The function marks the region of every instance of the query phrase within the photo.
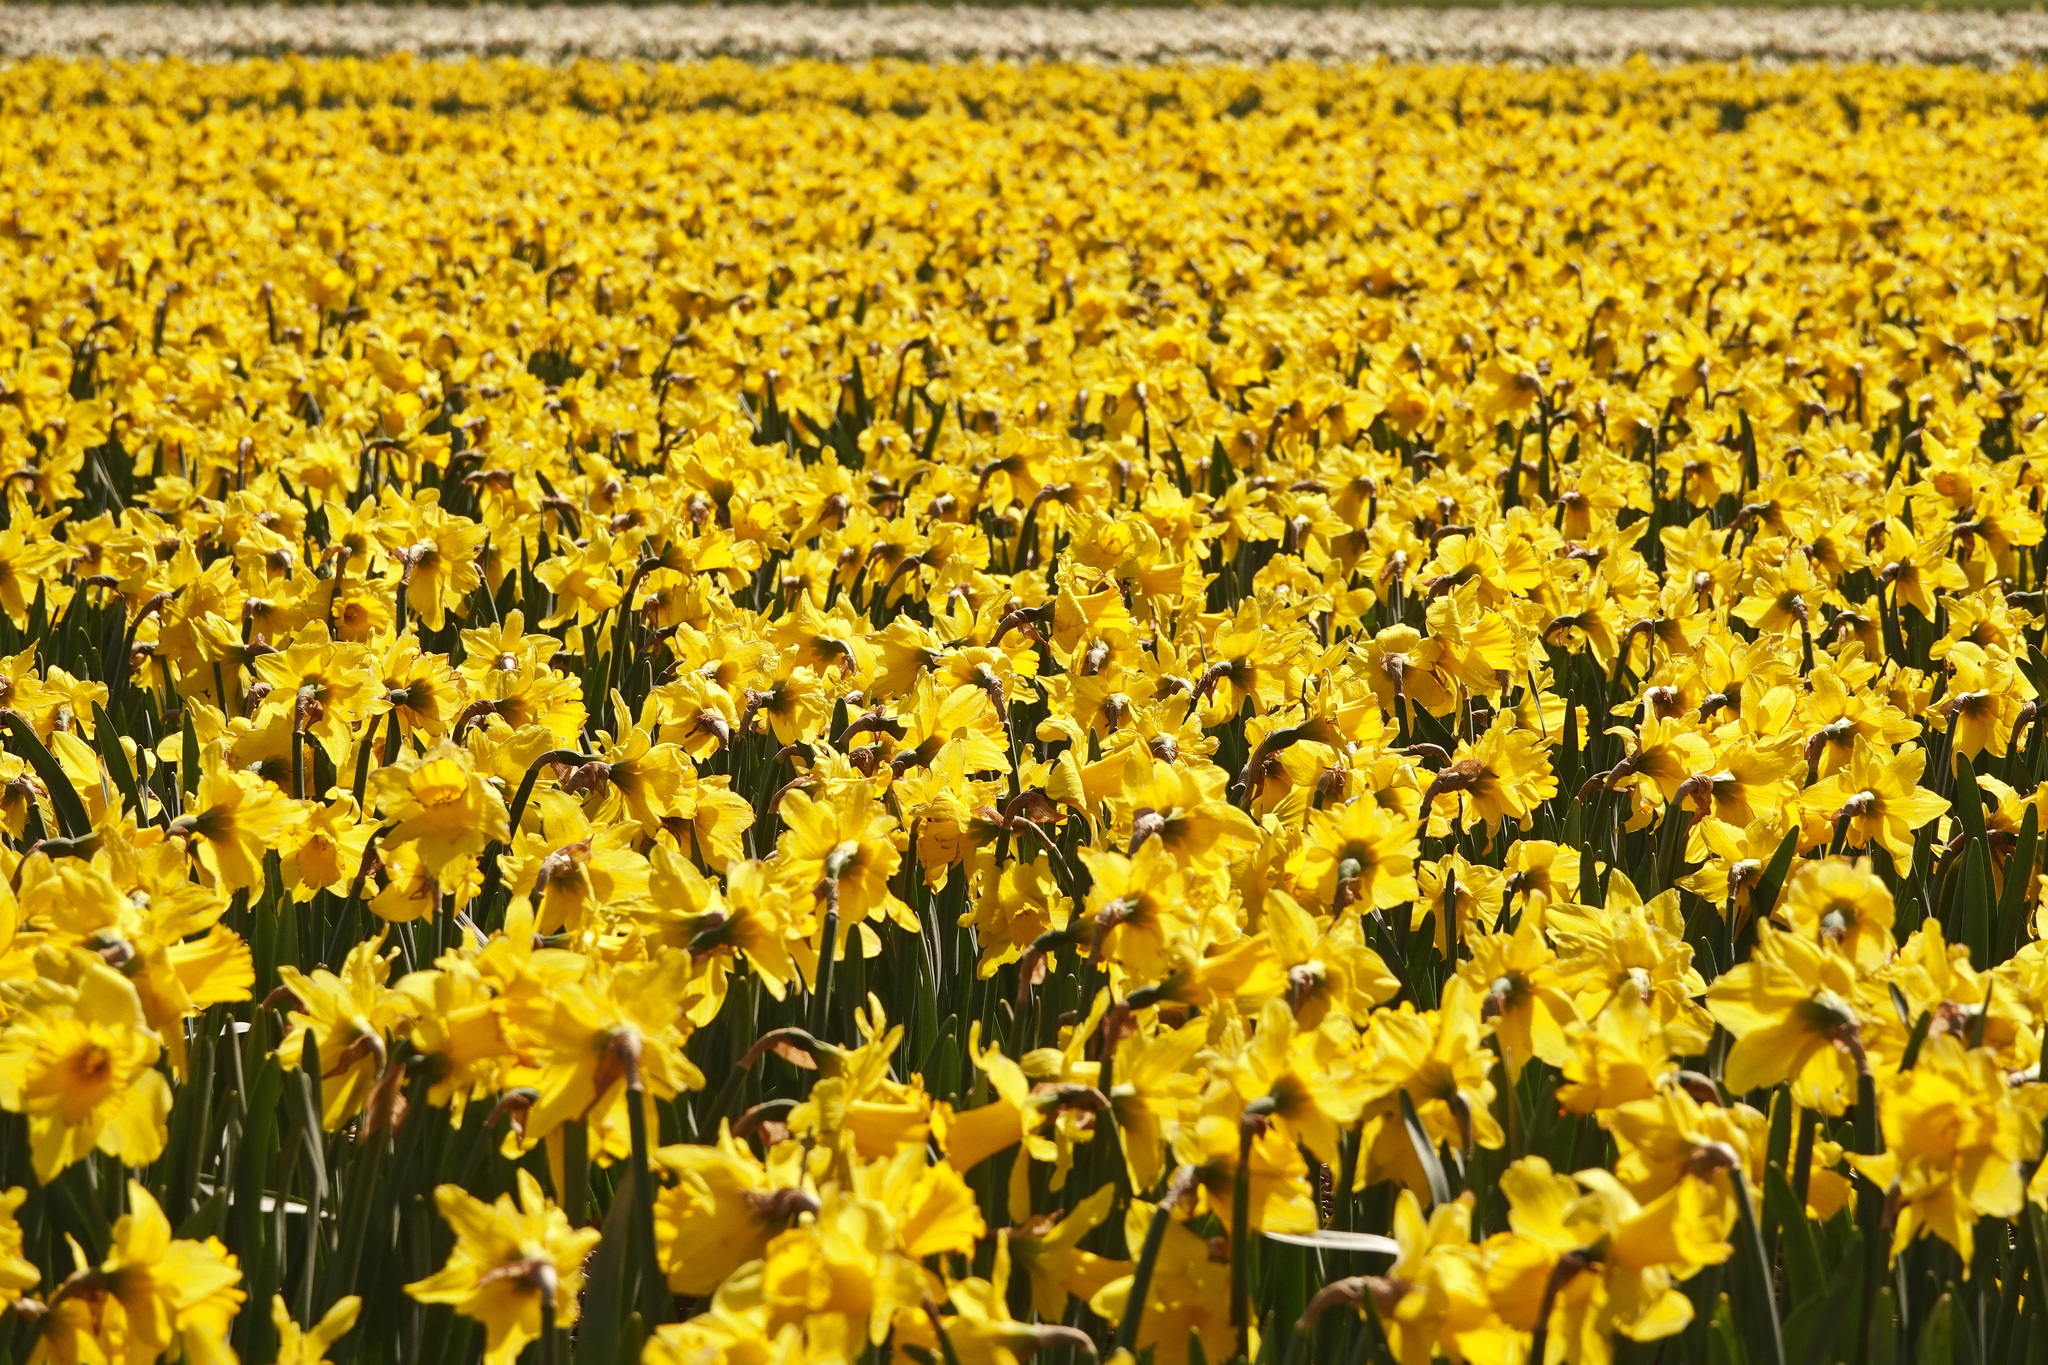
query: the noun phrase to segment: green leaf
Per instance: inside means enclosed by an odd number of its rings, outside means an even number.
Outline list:
[[[1854,1124],[1857,1153],[1867,1155],[1880,1154],[1885,1150],[1873,1074],[1865,1073],[1858,1077],[1858,1101]]]
[[[1916,929],[1931,911],[1928,890],[1928,879],[1935,822],[1931,821],[1917,830],[1912,858],[1904,868],[1899,869],[1901,884],[1898,900],[1898,917],[1894,926],[1895,937],[1900,941]]]
[[[27,637],[31,640],[41,640],[48,634],[48,582],[38,578],[36,594],[31,604],[28,623]]]
[[[92,1173],[87,1162],[73,1162],[58,1174],[48,1188],[53,1210],[61,1216],[55,1221],[82,1244],[88,1262],[96,1263],[106,1254],[111,1242],[110,1225],[95,1196],[91,1181]]]
[[[178,777],[180,790],[188,796],[196,792],[200,778],[201,766],[200,750],[192,708],[188,705],[183,711],[181,760]]]
[[[1982,837],[1972,837],[1968,842],[1963,857],[1955,892],[1961,927],[1961,941],[1969,948],[1971,964],[1981,970],[1991,965],[1993,878],[1987,843]]]
[[[224,1188],[217,1190],[196,1208],[189,1218],[177,1226],[175,1237],[184,1240],[199,1240],[216,1234],[221,1227],[228,1205],[228,1191]]]
[[[1430,1188],[1435,1206],[1447,1204],[1451,1198],[1450,1188],[1437,1153],[1423,1125],[1412,1099],[1403,1087],[1397,1092],[1407,1132]]]
[[[1800,829],[1795,821],[1793,828],[1787,832],[1752,891],[1750,903],[1753,919],[1759,921],[1768,918],[1775,909],[1780,891],[1797,852]]]
[[[1750,1334],[1750,1349],[1763,1365],[1785,1365],[1784,1334],[1773,1281],[1770,1258],[1765,1249],[1759,1217],[1745,1174],[1738,1165],[1728,1181],[1738,1209],[1740,1225],[1735,1258],[1740,1270],[1736,1283],[1741,1293],[1743,1324]]]
[[[1955,1361],[1955,1327],[1956,1305],[1953,1293],[1944,1292],[1931,1310],[1921,1330],[1915,1359],[1918,1365],[1949,1365]]]
[[[1869,1338],[1867,1365],[1896,1365],[1898,1349],[1897,1313],[1893,1286],[1886,1284],[1879,1287],[1870,1313]]]
[[[1601,824],[1605,803],[1602,794],[1596,792],[1585,808],[1584,816],[1580,816],[1580,803],[1574,800],[1568,820],[1568,831],[1573,818],[1579,818],[1582,828],[1575,834],[1568,834],[1581,850],[1579,896],[1584,905],[1598,905],[1604,903],[1598,870],[1602,831]]]
[[[1730,1299],[1725,1292],[1719,1299],[1708,1335],[1708,1359],[1711,1365],[1748,1365],[1748,1358],[1740,1343]]]
[[[1311,1284],[1311,1253],[1299,1247],[1268,1247],[1259,1257],[1263,1271],[1255,1316],[1261,1323],[1261,1339],[1257,1359],[1276,1359],[1284,1335],[1290,1337],[1313,1291],[1321,1286]]]
[[[390,1141],[388,1133],[381,1132],[356,1142],[345,1170],[339,1234],[335,1252],[321,1268],[322,1279],[321,1290],[315,1301],[315,1313],[323,1313],[337,1298],[357,1290],[362,1281],[359,1272],[363,1249],[369,1238],[373,1207],[381,1206],[388,1208],[393,1197],[384,1178]]]
[[[1787,1301],[1807,1307],[1817,1302],[1826,1284],[1826,1278],[1813,1231],[1781,1166],[1773,1164],[1767,1168],[1765,1179],[1765,1209],[1767,1221],[1776,1228],[1785,1268]],[[1791,1340],[1791,1327],[1787,1326],[1787,1358],[1797,1358],[1799,1353]]]
[[[119,733],[101,703],[95,702],[93,706],[95,726],[95,739],[114,785],[138,821],[145,819],[145,811],[138,784]]]
[[[1915,1023],[1911,1032],[1900,1063],[1900,1071],[1911,1071],[1916,1064],[1918,1055],[1926,1039],[1932,1020],[1932,1011],[1923,1011]]]
[[[21,715],[10,710],[4,717],[8,747],[30,764],[48,792],[63,836],[72,839],[82,838],[91,832],[92,826],[84,804],[65,771]]]
[[[188,1052],[188,1081],[175,1089],[161,1169],[167,1174],[156,1186],[167,1217],[175,1224],[187,1217],[197,1194],[198,1173],[221,1139],[214,1127],[214,1073],[224,1009],[200,1014]]]
[[[577,1328],[577,1360],[603,1364],[623,1358],[619,1347],[624,1333],[629,1281],[629,1252],[634,1206],[633,1175],[629,1169],[616,1190],[601,1229],[601,1239],[590,1263],[582,1315]]]
[[[1836,1356],[1835,1343],[1857,1319],[1851,1308],[1862,1287],[1863,1268],[1860,1239],[1852,1239],[1850,1252],[1841,1259],[1827,1283],[1825,1297],[1816,1289],[1808,1298],[1793,1297],[1800,1305],[1785,1327],[1786,1359],[1794,1365],[1829,1365]]]
[[[303,1322],[312,1320],[314,1277],[322,1248],[322,1219],[330,1185],[322,1121],[321,1062],[316,1032],[309,1027],[304,1034],[303,1060],[293,1079],[299,1102],[299,1141],[307,1159],[308,1183],[305,1189],[305,1242],[298,1271],[301,1277],[300,1316]]]
[[[1772,1091],[1767,1136],[1766,1163],[1786,1167],[1791,1159],[1793,1112],[1796,1106],[1787,1089],[1781,1086]]]
[[[1972,840],[1984,840],[1986,833],[1983,803],[1973,764],[1967,755],[1957,754],[1955,758],[1956,781],[1951,805],[1965,834]]]
[[[2029,802],[2025,809],[2014,847],[2007,863],[1997,916],[1996,951],[2000,961],[2004,961],[2027,936],[2027,926],[2022,922],[2037,857],[2039,837],[2037,804]]]
[[[278,1151],[278,1110],[283,1088],[282,1069],[275,1055],[265,1055],[248,1087],[241,1142],[236,1151],[228,1243],[243,1260],[245,1267],[267,1253],[261,1240],[264,1224],[262,1204],[268,1183],[271,1163]]]

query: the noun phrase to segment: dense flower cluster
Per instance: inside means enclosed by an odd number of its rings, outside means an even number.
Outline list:
[[[31,63],[3,74],[0,358],[0,1297],[15,1359],[646,1361],[650,1365],[1057,1359],[1752,1360],[2016,1358],[2043,1338],[2048,923],[2039,919],[2047,399],[2040,77],[1931,72],[986,69],[421,67],[399,62],[116,68]]]

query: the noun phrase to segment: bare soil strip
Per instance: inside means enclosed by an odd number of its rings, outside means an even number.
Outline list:
[[[1655,62],[1712,61],[1963,64],[1996,68],[2048,59],[2048,14],[1847,10],[1481,8],[1326,10],[1262,8],[1064,10],[1047,8],[502,6],[463,8],[86,5],[0,7],[0,58],[43,55],[210,60],[290,53],[370,56],[402,51],[433,59],[504,54],[538,60],[687,60],[726,56],[768,62],[813,58],[853,61],[892,57],[934,61],[1233,62],[1405,62],[1609,65],[1640,56]]]

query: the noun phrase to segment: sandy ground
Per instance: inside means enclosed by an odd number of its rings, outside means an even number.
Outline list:
[[[1640,54],[1656,61],[1711,60],[1964,63],[1995,68],[2048,59],[2048,14],[1873,12],[1839,9],[1383,9],[1320,11],[1277,8],[1075,10],[959,7],[813,8],[800,6],[384,8],[366,4],[316,8],[80,5],[0,7],[0,57],[45,54],[209,59],[288,52],[371,55],[405,50],[427,57],[509,53],[546,61],[590,58],[680,60],[724,55],[764,61],[811,57],[851,60],[891,56],[933,60],[1020,60],[1261,62],[1275,59],[1610,64]]]

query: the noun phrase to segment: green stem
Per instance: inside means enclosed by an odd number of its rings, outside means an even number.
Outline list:
[[[960,1358],[952,1341],[942,1322],[938,1305],[928,1298],[923,1306],[931,1324],[940,1349],[940,1356],[945,1365],[961,1365]]]
[[[816,990],[812,999],[810,1027],[813,1035],[822,1037],[825,1033],[839,938],[839,914],[835,883],[824,918],[821,952],[817,972]]]
[[[540,1359],[541,1365],[559,1365],[559,1345],[556,1320],[555,1295],[550,1289],[544,1289],[540,1296]]]
[[[1799,1136],[1794,1165],[1792,1189],[1798,1209],[1802,1211],[1807,1207],[1818,1117],[1818,1112],[1801,1109],[1798,1116]]]
[[[1249,1283],[1253,1239],[1250,1226],[1250,1171],[1253,1141],[1267,1128],[1267,1117],[1275,1110],[1275,1102],[1269,1095],[1249,1103],[1240,1122],[1238,1163],[1234,1175],[1230,1245],[1231,1263],[1231,1317],[1235,1335],[1236,1359],[1248,1361],[1250,1320]]]
[[[1595,1263],[1593,1257],[1582,1250],[1567,1253],[1556,1263],[1545,1283],[1528,1358],[1530,1365],[1547,1365],[1547,1343],[1549,1322],[1553,1312],[1557,1295],[1572,1279]]]
[[[1101,1161],[1108,1168],[1106,1174],[1117,1187],[1119,1201],[1128,1198],[1128,1171],[1123,1157],[1120,1134],[1114,1106],[1115,1066],[1115,1047],[1114,1034],[1111,1030],[1118,1008],[1112,1004],[1103,1021],[1103,1045],[1097,1087],[1104,1100],[1104,1107],[1096,1119],[1093,1141],[1104,1144]]]
[[[1135,1353],[1142,1317],[1167,1227],[1172,1217],[1172,1210],[1193,1179],[1193,1168],[1184,1166],[1177,1169],[1156,1206],[1137,1260],[1123,1316],[1115,1334],[1114,1345],[1116,1350]]]
[[[356,804],[360,808],[366,788],[372,753],[378,725],[385,717],[380,715],[372,717],[366,725],[361,739],[352,786],[352,791]],[[397,722],[395,712],[391,714],[390,722],[394,727]]]
[[[666,1320],[667,1315],[662,1312],[664,1280],[658,1261],[653,1216],[653,1192],[644,1082],[638,1056],[639,1048],[637,1038],[628,1050],[626,1097],[631,1148],[630,1173],[633,1200],[631,1246],[634,1279],[639,1283],[638,1300],[650,1326]]]
[[[1875,1304],[1877,1292],[1888,1262],[1888,1240],[1883,1234],[1885,1192],[1859,1174],[1857,1222],[1862,1234],[1864,1255],[1862,1301],[1866,1307]],[[1851,1051],[1858,1064],[1858,1100],[1854,1133],[1858,1155],[1881,1154],[1883,1143],[1878,1117],[1875,1084],[1859,1039]],[[1866,1311],[1859,1316],[1857,1360],[1868,1360],[1873,1323],[1871,1312]]]
[[[587,1223],[589,1178],[588,1131],[586,1119],[574,1119],[564,1126],[562,1203],[572,1225],[580,1227]]]
[[[524,813],[542,768],[554,763],[581,764],[600,760],[596,756],[569,749],[554,749],[541,754],[528,765],[508,811],[508,840],[517,836]],[[483,854],[484,884],[475,902],[478,916],[488,915],[501,880],[501,859],[507,845],[500,841],[493,841]],[[399,731],[394,719],[390,733],[395,737]]]
[[[1353,1195],[1361,1149],[1363,1118],[1359,1123],[1343,1134],[1340,1147],[1340,1158],[1336,1187],[1333,1193],[1333,1225],[1341,1230],[1355,1230],[1355,1213]]]
[[[1779,1315],[1773,1291],[1770,1264],[1765,1252],[1762,1232],[1747,1183],[1746,1174],[1738,1164],[1729,1174],[1729,1181],[1736,1200],[1745,1240],[1743,1261],[1751,1280],[1751,1291],[1757,1302],[1751,1309],[1755,1331],[1762,1337],[1763,1365],[1786,1365]]]

